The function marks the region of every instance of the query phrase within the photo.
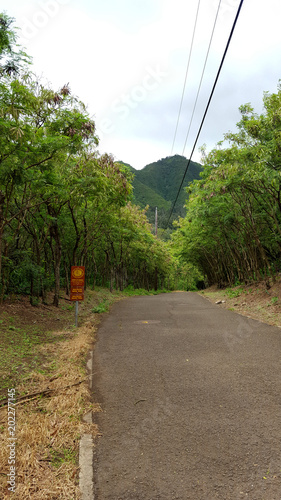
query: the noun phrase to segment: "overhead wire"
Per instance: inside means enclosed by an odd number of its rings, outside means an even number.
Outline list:
[[[171,150],[171,156],[173,152],[173,151],[179,123],[181,113],[183,102],[186,86],[188,74],[189,74],[189,70],[191,58],[193,47],[197,25],[200,3],[201,0],[198,0],[196,15],[195,20],[192,37],[191,43],[188,60],[186,70],[184,82],[181,99],[178,114],[175,131]]]
[[[167,223],[165,229],[167,229],[169,222],[175,207],[177,201],[187,172],[194,152],[196,146],[210,105],[221,71],[227,54],[232,37],[239,17],[242,7],[244,0],[240,0],[240,2],[231,30],[224,52],[221,61],[209,98],[208,102],[206,106],[204,114],[194,143],[185,171],[179,188],[174,202],[171,209]]]
[[[223,0],[219,0],[219,2],[216,14],[210,39],[207,52],[206,55],[204,64],[198,89],[190,120],[189,125],[184,144],[182,152],[182,156],[184,153],[189,135],[194,116],[196,107],[197,105],[199,95],[201,88],[204,75],[210,51],[211,46],[213,39],[214,34],[219,13],[221,2]]]

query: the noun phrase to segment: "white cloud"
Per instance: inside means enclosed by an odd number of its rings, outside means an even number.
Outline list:
[[[32,0],[24,3],[20,0],[13,0],[6,12],[16,18],[16,25],[22,28],[25,39],[20,40],[33,57],[35,73],[43,74],[56,88],[68,82],[72,90],[88,107],[89,111],[95,118],[102,138],[100,148],[107,151],[139,168],[152,161],[170,154],[195,17],[197,3],[184,0],[117,0],[82,0],[78,3],[73,0]],[[281,76],[280,65],[281,44],[280,33],[281,2],[276,0],[245,0],[241,13],[205,124],[198,142],[199,147],[204,141],[210,150],[229,128],[233,130],[239,117],[238,107],[245,102],[252,102],[259,113],[262,108],[262,95],[264,90],[274,91]],[[198,23],[175,152],[181,154],[219,0],[201,0]],[[239,0],[222,0],[221,9],[191,133],[186,155],[190,152],[228,38]],[[159,72],[166,75],[158,81],[149,76],[149,71]],[[194,159],[199,160],[200,156],[196,153]]]

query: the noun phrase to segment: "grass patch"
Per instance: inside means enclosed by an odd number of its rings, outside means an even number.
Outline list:
[[[244,291],[242,288],[227,288],[225,291],[225,292],[229,298],[236,298],[240,296]]]
[[[53,467],[58,468],[65,464],[69,463],[71,464],[78,465],[77,462],[77,455],[74,449],[72,448],[62,448],[59,450],[54,449],[50,446],[51,465],[52,463]]]
[[[103,300],[96,306],[92,309],[92,312],[97,314],[104,313],[109,311],[110,302],[107,300]]]
[[[122,295],[127,296],[132,296],[151,295],[157,295],[163,293],[167,293],[170,292],[166,290],[166,289],[152,290],[149,291],[143,288],[135,289],[131,286],[129,286],[123,290]]]
[[[98,323],[91,311],[93,305],[99,301],[99,295],[91,291],[87,292],[88,303],[81,304],[79,312],[79,328],[73,329],[74,314],[62,300],[62,307],[56,308],[50,305],[33,308],[27,301],[5,304],[0,307],[0,333],[1,339],[0,370],[2,405],[7,397],[7,389],[12,387],[16,389],[16,398],[19,403],[16,407],[16,430],[17,486],[15,496],[18,500],[29,498],[41,500],[61,499],[78,500],[80,496],[78,485],[78,455],[80,436],[85,433],[96,435],[97,429],[94,424],[87,424],[82,421],[82,416],[90,411],[99,411],[99,406],[92,404],[86,369],[86,359],[94,338],[95,327]],[[7,490],[8,456],[8,448],[4,445],[0,449],[0,467],[2,472],[0,483],[0,498],[4,500],[10,498]],[[4,443],[8,443],[7,406],[0,408],[0,426]],[[42,393],[34,396],[38,392]]]
[[[1,327],[0,364],[0,374],[1,380],[0,401],[6,398],[6,389],[17,385],[22,378],[29,372],[40,368],[45,360],[44,353],[40,351],[40,346],[60,341],[65,338],[64,332],[54,338],[50,332],[43,332],[40,327],[30,326],[29,328],[21,327],[21,318],[13,318],[13,322],[20,326],[12,326],[3,321]]]

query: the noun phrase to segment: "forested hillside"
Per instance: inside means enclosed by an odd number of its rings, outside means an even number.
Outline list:
[[[133,187],[133,202],[143,208],[149,205],[147,215],[150,222],[154,224],[155,214],[155,207],[158,207],[158,227],[165,227],[173,203],[177,195],[188,161],[184,156],[174,155],[160,160],[145,166],[142,170],[136,170],[131,166],[127,165],[134,176],[132,181]],[[173,213],[171,220],[171,228],[172,226],[172,221],[185,214],[184,205],[187,197],[186,188],[193,180],[199,179],[202,168],[200,164],[191,161]]]
[[[101,285],[121,289],[129,285],[148,289],[160,286],[172,287],[176,275],[179,279],[178,262],[171,254],[166,244],[153,236],[151,228],[144,212],[132,204],[132,193],[131,174],[126,167],[115,163],[109,154],[99,155],[97,151],[98,141],[94,123],[90,118],[84,104],[72,93],[69,85],[62,85],[60,89],[54,90],[39,80],[24,63],[26,58],[21,51],[16,52],[15,35],[11,28],[12,20],[2,13],[0,28],[1,71],[0,82],[0,302],[9,294],[29,294],[32,305],[45,300],[47,290],[54,290],[54,304],[58,306],[61,286],[69,293],[69,276],[71,264],[86,265],[87,286]]]
[[[208,284],[230,285],[240,282],[249,282],[265,279],[269,287],[269,278],[275,279],[276,274],[281,271],[281,100],[281,88],[279,84],[277,93],[264,93],[264,113],[258,116],[249,104],[240,107],[241,117],[237,132],[226,134],[224,139],[230,144],[226,148],[223,142],[215,149],[205,156],[201,180],[194,182],[188,189],[189,195],[186,217],[181,220],[178,231],[174,235],[174,250],[181,257],[183,262],[192,262],[205,276]]]

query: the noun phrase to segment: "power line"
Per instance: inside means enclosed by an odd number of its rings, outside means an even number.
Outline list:
[[[209,44],[204,64],[198,89],[193,109],[188,129],[186,136],[182,154],[183,156],[185,150],[191,127],[193,120],[194,115],[197,104],[200,91],[206,67],[207,62],[209,55],[210,49],[212,42],[216,25],[218,17],[220,7],[221,3],[222,0],[219,0],[219,4],[217,10],[215,19],[213,27]]]
[[[198,0],[197,10],[193,32],[191,44],[188,61],[186,70],[184,83],[182,93],[180,105],[178,113],[177,121],[173,141],[171,152],[171,156],[172,155],[174,147],[176,137],[178,128],[181,111],[184,97],[187,79],[187,78],[189,71],[190,64],[193,47],[196,29],[200,5],[200,0]]]
[[[176,198],[174,202],[168,219],[167,224],[165,229],[167,229],[170,219],[175,207],[181,189],[187,172],[197,143],[208,111],[211,102],[221,71],[232,37],[239,17],[244,0],[240,0],[240,3],[232,27],[223,55],[216,77],[205,111],[194,143],[191,153],[190,157],[187,164],[180,186],[178,190]]]

